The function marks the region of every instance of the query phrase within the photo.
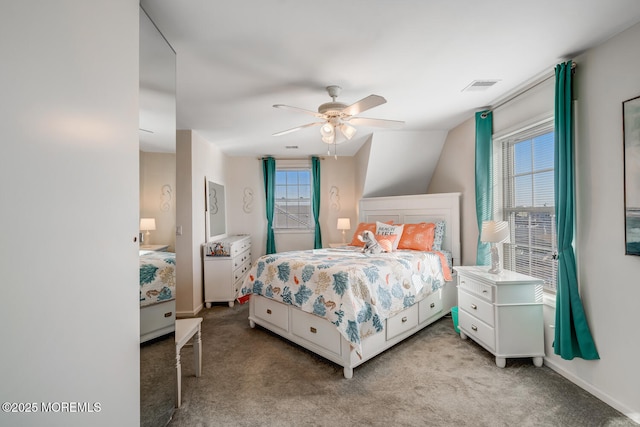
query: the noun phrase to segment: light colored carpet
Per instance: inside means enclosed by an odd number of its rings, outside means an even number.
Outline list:
[[[637,426],[631,420],[546,367],[535,368],[530,359],[508,359],[506,369],[496,368],[493,356],[470,340],[462,341],[454,331],[451,318],[445,318],[355,369],[353,379],[343,379],[342,368],[258,327],[251,329],[247,321],[248,305],[216,306],[203,311],[203,376],[194,377],[192,348],[183,348],[183,406],[174,412],[169,427],[226,426],[332,426],[339,425],[386,426]]]

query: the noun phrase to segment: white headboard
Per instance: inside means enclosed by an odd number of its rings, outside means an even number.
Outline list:
[[[368,198],[361,199],[359,205],[359,222],[392,221],[396,224],[445,221],[446,223],[442,248],[451,251],[454,265],[459,265],[461,258],[460,231],[460,201],[461,193],[438,193],[434,194],[412,195]]]

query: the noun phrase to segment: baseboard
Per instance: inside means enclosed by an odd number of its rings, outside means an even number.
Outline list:
[[[204,308],[204,304],[202,303],[192,311],[176,311],[176,317],[179,318],[185,318],[196,317],[199,312]]]
[[[602,391],[593,386],[561,367],[553,361],[548,358],[544,358],[544,364],[562,376],[585,390],[610,406],[619,411],[636,423],[640,425],[640,413],[634,411]]]

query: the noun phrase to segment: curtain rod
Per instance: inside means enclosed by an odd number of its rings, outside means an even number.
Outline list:
[[[301,160],[311,160],[312,157],[316,157],[321,160],[325,160],[325,157],[321,156],[314,156],[294,158],[284,157],[280,158],[275,156],[271,156],[265,155],[266,156],[257,157],[257,160],[262,160],[267,158],[272,157],[277,160],[296,160],[294,161]]]
[[[548,80],[555,77],[555,68],[552,73],[543,77],[539,80],[532,83],[528,86],[521,90],[504,100],[500,102],[494,106],[487,108],[487,110],[493,111],[505,105],[538,86],[542,84]],[[575,62],[572,62],[571,70],[575,73],[576,64]],[[481,114],[482,118],[486,118],[486,114]]]

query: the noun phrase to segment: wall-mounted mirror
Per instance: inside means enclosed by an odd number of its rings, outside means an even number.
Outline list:
[[[205,180],[206,192],[206,241],[209,242],[221,237],[226,233],[226,220],[225,197],[225,190],[224,185],[216,183],[208,179]]]
[[[175,152],[176,127],[176,54],[141,7],[139,15],[140,48],[140,82],[139,97],[140,119],[140,148],[141,152],[166,153]],[[173,414],[176,404],[175,338],[173,333],[168,333],[146,341],[140,345],[140,426],[166,426]],[[166,322],[166,309],[158,310],[160,304],[142,306],[140,316],[141,334]],[[162,215],[168,215],[158,206],[157,211],[148,216],[154,216],[159,224]],[[173,303],[175,308],[175,301],[163,301],[165,305]]]

